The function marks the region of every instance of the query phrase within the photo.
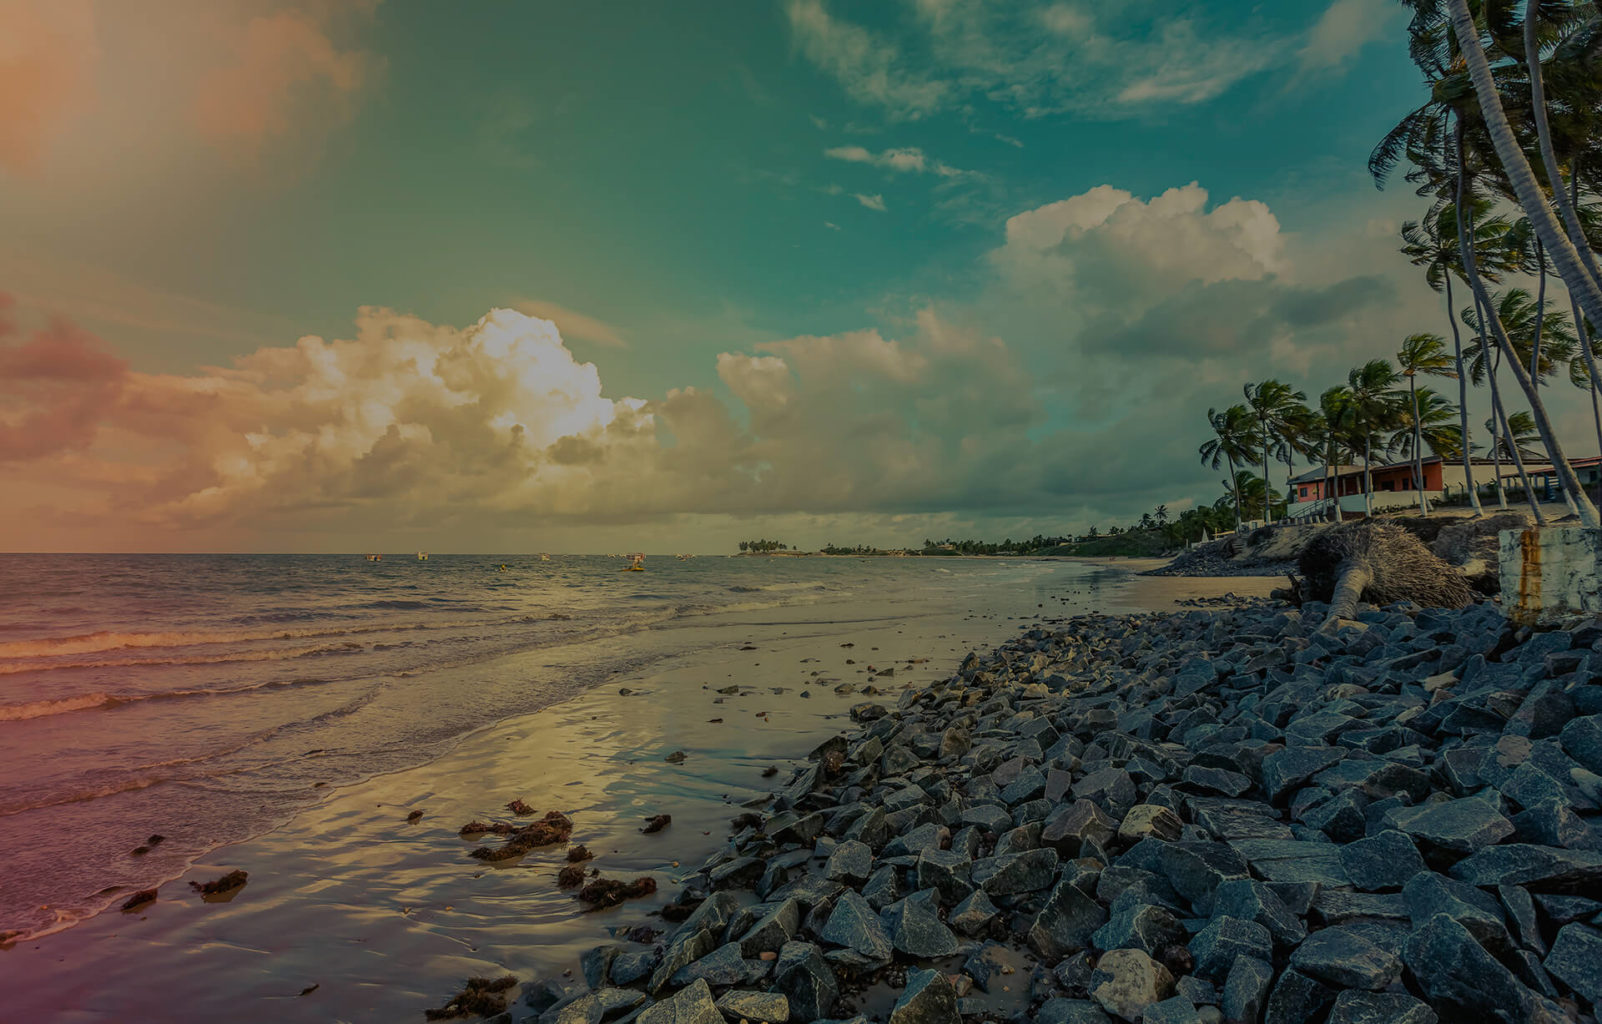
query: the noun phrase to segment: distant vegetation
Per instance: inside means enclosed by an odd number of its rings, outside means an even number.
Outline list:
[[[789,546],[781,542],[762,539],[739,542],[739,548],[740,552],[765,553],[776,551],[790,550]]]

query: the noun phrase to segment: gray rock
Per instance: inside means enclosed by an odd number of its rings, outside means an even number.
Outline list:
[[[1572,719],[1561,729],[1560,738],[1563,749],[1577,762],[1590,771],[1602,774],[1602,715],[1591,715]]]
[[[925,849],[940,847],[943,838],[949,837],[949,831],[945,826],[935,823],[925,823],[914,828],[905,834],[891,838],[885,845],[882,852],[885,857],[916,855]]]
[[[1187,933],[1177,919],[1165,908],[1143,902],[1138,893],[1125,893],[1135,898],[1126,899],[1122,896],[1114,901],[1108,922],[1092,934],[1092,942],[1097,949],[1108,950],[1123,948],[1137,948],[1155,956],[1171,945],[1183,945],[1187,940]]]
[[[1602,1002],[1602,934],[1595,929],[1579,923],[1570,923],[1560,929],[1551,951],[1544,961],[1545,970],[1594,1006]]]
[[[757,957],[761,952],[777,952],[787,942],[794,938],[799,929],[801,914],[799,902],[793,898],[780,901],[755,922],[738,940],[742,956],[749,958]]]
[[[1202,1019],[1198,1014],[1195,1006],[1190,1000],[1182,996],[1175,996],[1151,1005],[1146,1008],[1141,1019],[1142,1024],[1202,1024]]]
[[[939,919],[934,890],[925,890],[900,900],[884,910],[881,915],[889,932],[894,948],[911,956],[922,958],[945,956],[957,952],[958,940],[950,928]]]
[[[872,850],[862,842],[848,840],[839,844],[828,857],[824,873],[827,878],[847,884],[859,885],[866,881],[872,873],[873,857]]]
[[[1012,827],[1013,820],[1010,814],[1003,808],[994,804],[982,804],[965,809],[962,814],[961,822],[966,825],[974,825],[999,835]]]
[[[1249,879],[1228,881],[1219,886],[1214,898],[1214,913],[1255,922],[1265,927],[1275,942],[1283,948],[1290,948],[1302,942],[1308,934],[1305,926],[1268,884]]]
[[[659,1002],[647,1008],[635,1019],[637,1024],[723,1024],[723,1018],[717,1007],[706,980],[698,980],[669,999]]]
[[[1426,1004],[1403,992],[1368,992],[1354,989],[1341,992],[1337,997],[1326,1024],[1437,1024],[1437,1013]]]
[[[1362,890],[1372,892],[1400,889],[1414,876],[1427,870],[1422,857],[1411,839],[1400,830],[1384,830],[1372,836],[1340,847],[1338,853],[1343,869],[1353,885]]]
[[[602,1017],[600,1001],[596,994],[587,993],[554,1006],[540,1014],[538,1020],[539,1024],[600,1024]]]
[[[824,942],[852,950],[871,962],[888,963],[893,954],[893,945],[878,914],[865,899],[853,891],[847,889],[837,900],[820,935]]]
[[[1072,792],[1076,799],[1087,799],[1116,815],[1120,816],[1137,802],[1138,797],[1135,785],[1128,772],[1122,768],[1108,767],[1091,773],[1078,780],[1072,787]]]
[[[1064,881],[1057,884],[1029,928],[1026,937],[1031,948],[1045,960],[1054,961],[1084,948],[1090,944],[1092,934],[1107,921],[1107,911],[1072,882]]]
[[[810,943],[792,942],[786,944],[780,952],[775,965],[775,989],[787,997],[792,1018],[799,1021],[809,1021],[824,1018],[830,1013],[839,994],[838,983],[818,947]]]
[[[600,1018],[603,1022],[612,1020],[643,1004],[647,998],[644,993],[635,990],[613,987],[606,987],[595,993],[596,1003],[600,1010]]]
[[[1175,890],[1195,907],[1198,915],[1211,915],[1215,890],[1227,881],[1250,877],[1247,861],[1228,844],[1220,842],[1179,842],[1162,844],[1159,860],[1164,875]]]
[[[1267,928],[1255,922],[1226,916],[1213,917],[1204,929],[1191,940],[1189,948],[1195,962],[1194,973],[1199,977],[1219,983],[1225,983],[1231,967],[1238,958],[1247,957],[1271,961],[1273,954],[1272,938]]]
[[[971,880],[991,896],[1004,896],[1038,891],[1049,887],[1057,868],[1058,854],[1053,848],[1042,848],[1008,856],[1000,856],[974,861],[971,870]]]
[[[1268,999],[1263,1016],[1263,1024],[1302,1024],[1320,1019],[1333,1004],[1337,993],[1319,981],[1292,969],[1288,969],[1281,974]]]
[[[1011,968],[1005,947],[995,942],[986,942],[966,959],[962,968],[973,980],[975,985],[983,991],[990,992],[992,979],[1011,973]]]
[[[1289,840],[1249,839],[1230,841],[1230,845],[1251,865],[1252,873],[1268,882],[1313,883],[1324,886],[1345,886],[1350,884],[1339,855],[1339,846],[1333,843]]]
[[[1044,822],[1040,839],[1041,843],[1057,850],[1063,857],[1079,857],[1081,848],[1087,840],[1103,844],[1117,833],[1118,823],[1091,800],[1081,798],[1052,812]]]
[[[1452,877],[1476,886],[1507,884],[1521,885],[1535,892],[1552,892],[1581,894],[1602,892],[1602,853],[1590,851],[1574,851],[1528,844],[1505,844],[1485,849],[1455,864],[1450,871]]]
[[[1053,998],[1046,1001],[1035,1014],[1033,1024],[1113,1024],[1113,1020],[1098,1004],[1086,1000],[1057,998]]]
[[[595,947],[583,954],[580,959],[581,973],[591,990],[599,990],[607,985],[611,966],[618,954],[626,951],[625,947],[614,944]]]
[[[907,985],[889,1014],[889,1024],[960,1024],[961,1018],[958,1012],[956,993],[946,976],[939,971],[914,969],[908,970]]]
[[[751,969],[742,956],[739,943],[729,943],[675,972],[671,979],[671,985],[683,987],[698,979],[705,979],[709,984],[720,987],[735,985],[744,981]]]
[[[1241,957],[1231,966],[1223,987],[1221,1009],[1228,1020],[1245,1022],[1252,1024],[1260,1020],[1274,979],[1274,970],[1269,962],[1251,957]]]
[[[688,919],[665,951],[648,982],[647,991],[653,994],[658,994],[681,969],[709,954],[717,947],[717,939],[710,929],[691,929]],[[614,963],[613,978],[616,983],[623,984]]]
[[[1166,841],[1178,840],[1184,827],[1181,819],[1170,808],[1152,804],[1137,804],[1129,810],[1118,827],[1117,834],[1120,839],[1128,843],[1133,843],[1149,836]]]
[[[1263,789],[1271,803],[1282,804],[1293,790],[1300,786],[1314,775],[1334,765],[1345,757],[1346,751],[1340,748],[1323,746],[1290,746],[1265,758],[1261,770]]]
[[[1433,1004],[1447,1006],[1468,1015],[1468,1019],[1497,1021],[1506,1024],[1529,1022],[1559,1024],[1564,1019],[1554,1006],[1531,991],[1484,949],[1462,925],[1441,913],[1431,918],[1408,938],[1403,950],[1403,962],[1419,989]]]
[[[1512,823],[1484,800],[1467,797],[1390,812],[1389,818],[1395,827],[1415,838],[1441,849],[1468,854],[1496,843],[1512,835],[1515,829]]]
[[[1180,784],[1189,790],[1207,793],[1214,793],[1229,797],[1240,797],[1251,789],[1253,784],[1250,778],[1240,773],[1214,767],[1209,767],[1192,764],[1184,769]]]
[[[617,955],[610,966],[609,979],[614,985],[632,985],[651,976],[659,962],[659,954],[654,950],[634,952],[625,952]]]
[[[974,936],[984,931],[996,917],[999,912],[983,891],[975,891],[952,909],[947,918],[947,922],[950,927],[963,935]]]
[[[970,882],[972,862],[968,856],[955,850],[926,849],[919,854],[916,866],[916,883],[919,889],[933,888],[939,891],[944,900],[954,903],[963,899],[974,889]]]
[[[787,998],[783,994],[733,990],[725,993],[716,1000],[716,1006],[729,1021],[767,1022],[767,1024],[781,1024],[790,1020],[790,1010]]]
[[[1351,930],[1335,927],[1312,933],[1295,951],[1289,960],[1289,966],[1313,978],[1338,988],[1350,988],[1379,991],[1385,988],[1401,974],[1402,964],[1395,956]]]

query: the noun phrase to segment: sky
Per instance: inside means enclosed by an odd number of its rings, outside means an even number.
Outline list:
[[[1364,167],[1372,144],[1422,97],[1395,0],[1282,3],[1052,0],[706,0],[693,4],[363,0],[0,0],[0,550],[223,551],[726,551],[757,535],[796,544],[920,544],[925,537],[1059,535],[1215,500],[1222,475],[1198,463],[1207,409],[1238,402],[1242,383],[1276,375],[1316,395],[1356,363],[1394,353],[1408,333],[1448,330],[1443,304],[1396,252],[1398,226],[1425,208],[1404,184],[1377,192]],[[1583,439],[1590,412],[1565,395],[1558,413]]]

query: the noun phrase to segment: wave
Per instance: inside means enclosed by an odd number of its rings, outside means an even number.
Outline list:
[[[83,669],[184,666],[288,660],[309,657],[354,653],[366,649],[363,644],[348,641],[342,643],[295,649],[248,650],[224,654],[166,658],[130,658],[67,662],[38,661],[0,665],[0,676],[30,672],[44,672]]]
[[[94,693],[65,698],[10,704],[0,704],[0,721],[22,721],[85,710],[102,709],[147,702],[204,697],[220,697],[324,685],[338,680],[306,677],[294,679],[269,681],[250,686],[223,688],[205,688],[129,694]]]

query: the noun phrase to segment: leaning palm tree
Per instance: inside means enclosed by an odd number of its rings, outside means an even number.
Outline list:
[[[1507,416],[1507,431],[1496,442],[1510,458],[1514,451],[1527,452],[1540,440],[1533,418],[1529,412],[1518,409]]]
[[[1444,339],[1435,334],[1413,334],[1405,340],[1396,357],[1402,375],[1408,380],[1412,434],[1408,447],[1411,451],[1413,463],[1413,479],[1421,514],[1428,516],[1428,504],[1424,495],[1422,461],[1422,421],[1418,395],[1417,376],[1421,374],[1451,378],[1456,377],[1455,362],[1446,352]]]
[[[1352,369],[1348,376],[1348,387],[1350,394],[1352,426],[1363,446],[1365,515],[1372,517],[1372,475],[1371,471],[1374,442],[1380,439],[1382,450],[1385,446],[1385,435],[1394,428],[1400,418],[1400,408],[1393,391],[1400,377],[1387,360],[1377,359]]]
[[[1325,484],[1321,489],[1323,495],[1331,501],[1331,518],[1338,522],[1341,518],[1339,484],[1343,449],[1348,449],[1355,434],[1355,410],[1350,389],[1343,384],[1326,389],[1320,396],[1320,414],[1323,442],[1321,448],[1325,470],[1324,476]]]
[[[1269,480],[1270,448],[1278,448],[1283,454],[1288,447],[1287,438],[1294,428],[1297,412],[1307,395],[1278,380],[1271,379],[1255,384],[1246,384],[1243,389],[1247,403],[1257,419],[1259,440],[1262,446],[1263,480]],[[1272,509],[1265,505],[1265,521],[1272,522]]]
[[[1594,323],[1602,323],[1602,282],[1588,269],[1575,246],[1587,244],[1584,237],[1572,240],[1560,225],[1508,119],[1492,69],[1483,48],[1467,0],[1446,0],[1453,33],[1471,80],[1489,138],[1513,192],[1560,277],[1586,317]],[[1532,417],[1561,481],[1574,500],[1582,523],[1589,528],[1602,527],[1596,507],[1584,493],[1558,439],[1539,394],[1521,362],[1511,356],[1508,360],[1515,378],[1530,401]],[[1475,275],[1472,251],[1464,252],[1474,290],[1487,307],[1491,305]],[[1509,349],[1504,332],[1493,329],[1497,342]]]
[[[1396,450],[1405,457],[1412,457],[1423,449],[1444,461],[1458,458],[1464,449],[1463,436],[1457,422],[1458,410],[1447,398],[1427,387],[1420,387],[1413,395],[1413,409],[1404,409],[1404,420],[1392,441]]]
[[[1229,474],[1229,486],[1234,487],[1235,525],[1239,531],[1242,520],[1241,497],[1238,487],[1237,466],[1250,465],[1257,440],[1255,419],[1251,410],[1244,405],[1238,404],[1222,410],[1208,409],[1208,420],[1214,435],[1201,445],[1198,451],[1202,462],[1215,470],[1226,463]]]

